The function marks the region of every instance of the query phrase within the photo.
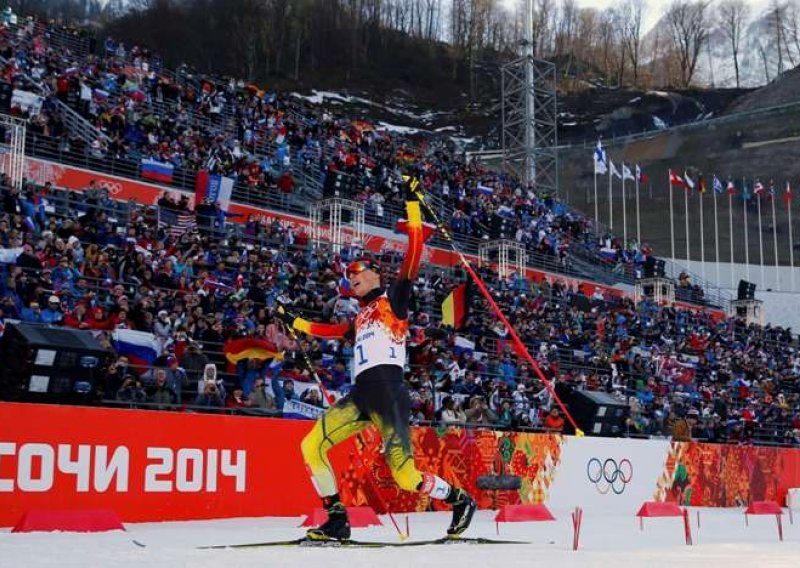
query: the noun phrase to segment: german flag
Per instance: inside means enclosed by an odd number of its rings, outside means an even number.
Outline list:
[[[707,186],[705,178],[703,175],[700,175],[698,181],[698,190],[700,194],[705,194],[707,190]]]
[[[223,350],[226,358],[230,363],[235,364],[244,359],[259,359],[263,360],[270,359],[282,359],[283,355],[274,344],[264,339],[249,337],[241,337],[243,338],[229,339],[224,343]]]
[[[457,330],[463,326],[469,314],[469,307],[471,299],[471,281],[470,280],[457,286],[445,299],[442,303],[442,321],[443,325],[450,326]]]

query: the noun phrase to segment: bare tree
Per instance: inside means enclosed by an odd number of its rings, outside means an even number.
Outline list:
[[[764,69],[765,77],[765,83],[769,83],[771,79],[770,78],[767,53],[765,48],[760,38],[756,39],[759,54],[761,58]]]
[[[553,30],[553,21],[555,17],[556,8],[554,0],[536,0],[534,10],[533,32],[532,34],[534,51],[534,55],[541,56],[552,51],[553,46],[552,42]]]
[[[621,33],[625,52],[632,66],[633,78],[633,82],[634,86],[638,85],[642,34],[641,35],[644,4],[643,0],[627,0],[620,9],[619,14],[622,26]]]
[[[616,47],[615,43],[616,37],[616,26],[614,10],[606,10],[601,13],[598,28],[598,59],[599,67],[603,70],[606,82],[610,82],[612,70],[616,68],[614,61],[616,53]]]
[[[689,86],[694,76],[699,56],[704,45],[708,38],[708,21],[707,14],[710,0],[697,0],[692,2],[685,0],[673,0],[666,15],[673,45],[678,59],[680,78],[680,85],[685,88]]]
[[[771,30],[777,51],[778,59],[778,63],[777,74],[780,75],[784,69],[783,59],[784,53],[783,49],[785,32],[784,31],[784,24],[786,17],[786,13],[788,8],[786,4],[778,0],[772,0],[768,16],[769,26]]]
[[[739,55],[741,42],[745,24],[748,18],[750,9],[744,0],[723,0],[718,7],[718,21],[721,29],[729,44],[734,64],[736,83],[736,88],[740,87]]]
[[[786,22],[787,22],[787,42],[791,39],[793,46],[798,57],[800,57],[800,6],[796,0],[793,0],[788,7]]]

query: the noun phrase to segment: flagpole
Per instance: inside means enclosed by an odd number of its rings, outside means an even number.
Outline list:
[[[641,238],[640,215],[640,198],[639,194],[640,188],[640,184],[639,175],[637,175],[635,180],[636,200],[636,214],[637,236],[637,242],[639,247],[641,247]]]
[[[777,238],[776,215],[776,206],[775,202],[777,198],[775,191],[774,184],[771,184],[771,191],[772,218],[773,228],[774,261],[775,265],[775,284],[777,292],[781,290],[779,268],[778,247]]]
[[[702,278],[705,284],[706,278],[705,262],[704,243],[704,222],[703,201],[704,191],[698,191],[700,207],[700,242],[701,252],[701,272]],[[705,178],[701,179],[703,180],[699,180],[700,183],[705,183]]]
[[[627,238],[626,205],[625,180],[625,166],[623,163],[622,178],[622,199],[623,233],[623,250],[627,250]]]
[[[759,254],[761,273],[761,285],[762,289],[765,289],[765,275],[763,243],[762,223],[761,204],[761,194],[759,193],[757,202],[758,218],[759,246]]]
[[[613,230],[613,205],[612,182],[612,171],[611,166],[612,162],[608,159],[609,168],[608,166],[609,182],[608,192],[609,204],[609,230]]]
[[[594,179],[594,199],[595,221],[595,230],[596,236],[599,235],[599,207],[598,200],[597,177],[597,168],[595,164]]]
[[[792,204],[792,194],[788,192],[786,206],[787,204],[787,212],[789,228],[789,252],[791,283],[791,288],[793,292],[796,291],[795,284],[794,266],[793,241],[792,210],[791,212]]]
[[[688,184],[684,191],[685,211],[685,226],[686,248],[686,258],[687,268],[690,260],[690,246],[689,223],[688,194]]]
[[[673,272],[676,262],[675,239],[673,196],[673,189],[671,175],[671,171],[668,170],[668,190],[669,194],[670,216],[670,224],[671,246],[672,266]]]
[[[716,285],[721,287],[720,276],[719,240],[718,225],[717,193],[716,188],[714,189],[713,194],[714,218],[715,249],[716,273]],[[716,175],[714,180],[717,180]],[[720,185],[721,181],[719,181]]]
[[[734,247],[733,224],[732,197],[730,190],[728,190],[729,206],[729,229],[730,251],[730,260],[731,286],[732,290],[735,286],[734,261]]]
[[[745,260],[747,278],[748,282],[751,280],[749,257],[749,241],[748,226],[747,203],[748,199],[746,199],[747,195],[746,190],[746,178],[743,178],[743,200],[744,222]]]

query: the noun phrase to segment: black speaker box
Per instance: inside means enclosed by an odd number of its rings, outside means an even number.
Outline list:
[[[11,106],[13,94],[13,87],[11,83],[5,82],[0,81],[0,112],[9,113],[11,109]]]
[[[0,351],[2,355],[3,391],[8,398],[36,402],[81,402],[89,398],[110,354],[89,331],[35,324],[9,323],[0,342]]]
[[[629,415],[629,406],[625,403],[618,400],[607,393],[598,391],[582,391],[574,390],[568,407],[573,417],[585,434],[597,436],[617,436],[624,431],[625,422]]]

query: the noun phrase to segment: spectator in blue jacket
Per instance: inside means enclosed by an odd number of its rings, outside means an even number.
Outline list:
[[[61,306],[61,302],[58,296],[54,295],[51,295],[48,300],[47,308],[41,311],[41,319],[42,323],[55,325],[56,324],[60,324],[63,320],[64,315]]]
[[[42,314],[41,309],[37,301],[31,301],[28,307],[23,308],[21,315],[22,321],[29,323],[43,323],[42,318]]]

